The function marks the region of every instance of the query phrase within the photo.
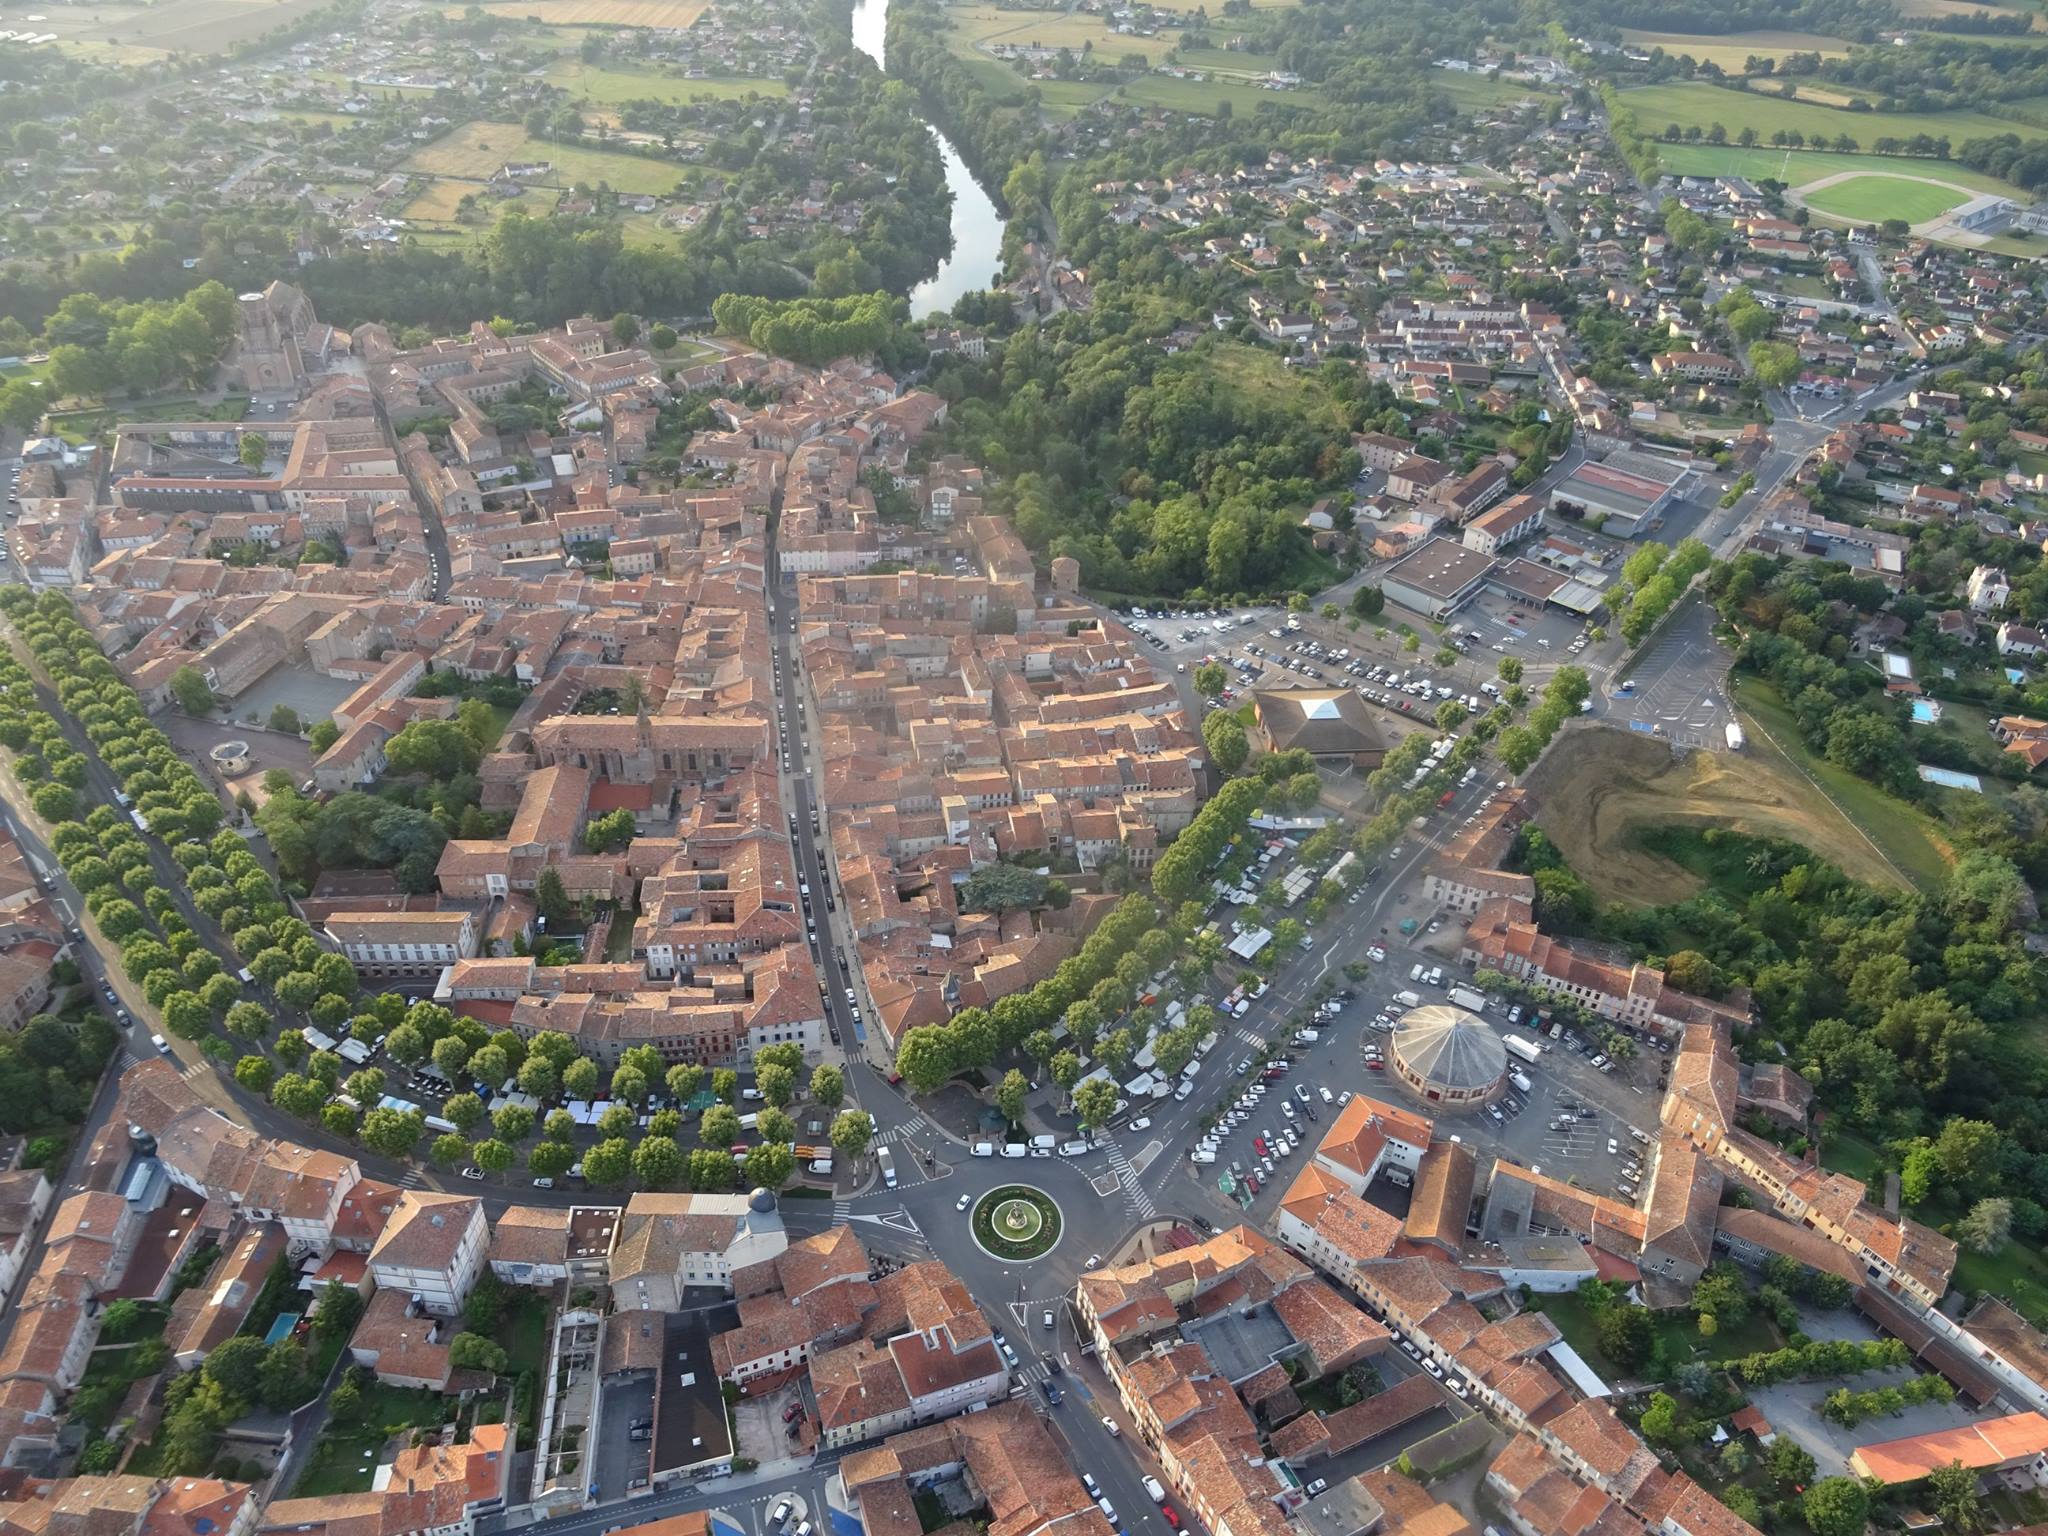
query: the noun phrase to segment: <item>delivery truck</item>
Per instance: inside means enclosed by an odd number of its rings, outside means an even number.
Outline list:
[[[1449,991],[1448,996],[1451,1003],[1474,1013],[1483,1012],[1487,1001],[1484,995],[1469,987],[1453,986]]]
[[[1520,1036],[1509,1034],[1503,1036],[1503,1044],[1508,1051],[1525,1062],[1535,1064],[1541,1060],[1540,1048],[1532,1042]]]

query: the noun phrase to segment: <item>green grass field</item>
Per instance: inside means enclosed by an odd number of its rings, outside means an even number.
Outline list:
[[[1820,1163],[1826,1170],[1842,1173],[1862,1181],[1868,1186],[1876,1185],[1880,1177],[1880,1155],[1878,1147],[1852,1132],[1831,1130],[1823,1133]]]
[[[411,156],[401,168],[415,174],[483,181],[508,161],[549,162],[550,171],[532,181],[540,185],[564,188],[577,182],[606,183],[619,192],[665,194],[674,189],[682,175],[681,167],[658,160],[529,138],[518,124],[479,122],[463,124]]]
[[[1955,144],[1969,138],[2015,133],[2023,139],[2048,137],[2048,131],[1975,111],[1912,113],[1848,112],[1750,91],[1738,91],[1696,82],[1641,87],[1620,93],[1619,102],[1634,111],[1639,129],[1650,137],[1661,134],[1667,124],[1708,129],[1717,121],[1732,134],[1746,125],[1767,140],[1773,132],[1797,130],[1810,139],[1820,136],[1831,141],[1845,132],[1866,149],[1879,137],[1946,136]]]
[[[1446,70],[1437,70],[1429,73],[1428,82],[1432,88],[1444,91],[1463,110],[1475,112],[1530,101],[1541,101],[1553,93],[1529,82],[1506,80]]]
[[[750,95],[778,98],[788,95],[788,87],[782,80],[748,77],[688,80],[678,76],[649,71],[592,67],[579,58],[561,57],[547,70],[546,80],[575,96],[609,106],[633,100],[652,100],[675,106],[697,99],[743,99]]]
[[[1186,67],[1205,70],[1220,74],[1231,74],[1252,77],[1261,77],[1280,67],[1278,56],[1213,48],[1182,48],[1176,56],[1176,62]]]
[[[1925,176],[1986,192],[1993,192],[2025,199],[2030,195],[2007,183],[1951,162],[1927,158],[1887,157],[1870,154],[1838,154],[1813,151],[1704,145],[1659,144],[1656,149],[1662,169],[1678,175],[1728,175],[1779,180],[1795,188],[1829,175],[1845,172]]]
[[[1047,116],[1057,119],[1071,118],[1110,91],[1113,87],[1082,81],[1041,81],[1034,83],[1039,91],[1042,110]]]
[[[1750,57],[1769,57],[1775,61],[1792,52],[1815,52],[1830,58],[1846,56],[1848,45],[1840,38],[1803,32],[1761,31],[1715,35],[1647,31],[1625,28],[1621,30],[1624,42],[1646,49],[1663,48],[1668,55],[1688,55],[1701,63],[1712,62],[1727,73],[1741,73]]]
[[[990,5],[954,6],[948,13],[953,23],[953,52],[972,49],[985,58],[992,43],[1069,49],[1078,56],[1089,45],[1098,58],[1115,59],[1137,53],[1153,63],[1166,55],[1179,34],[1165,31],[1148,37],[1114,34],[1099,16],[1061,11],[1015,10]]]
[[[1855,221],[1876,222],[1897,217],[1913,225],[1933,218],[1969,200],[1969,193],[1901,177],[1872,174],[1860,174],[1807,195],[1806,202],[1816,211]]]
[[[1739,710],[1766,731],[1793,766],[1819,785],[1843,812],[1914,885],[1927,892],[1937,889],[1948,879],[1950,864],[1932,835],[1927,815],[1888,795],[1871,783],[1809,752],[1788,709],[1770,686],[1751,676],[1736,673],[1731,680],[1731,691]]]
[[[1255,113],[1263,106],[1301,106],[1310,104],[1317,93],[1307,90],[1271,90],[1234,81],[1214,80],[1198,83],[1156,75],[1124,85],[1119,92],[1121,99],[1194,115],[1215,116],[1219,102],[1228,101],[1234,117]]]

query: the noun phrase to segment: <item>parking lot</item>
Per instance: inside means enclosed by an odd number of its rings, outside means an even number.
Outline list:
[[[652,1371],[624,1372],[607,1381],[602,1395],[600,1421],[591,1446],[590,1480],[600,1501],[624,1498],[635,1480],[647,1478],[652,1447],[649,1439],[633,1439],[635,1425],[651,1425],[654,1415],[655,1376]]]
[[[1510,1083],[1493,1104],[1463,1114],[1419,1102],[1393,1079],[1387,1061],[1392,1029],[1405,1009],[1394,994],[1413,990],[1426,1003],[1443,1003],[1449,986],[1470,985],[1470,974],[1455,961],[1460,921],[1412,907],[1418,926],[1412,937],[1384,931],[1364,955],[1372,974],[1332,998],[1336,1010],[1315,1020],[1315,1041],[1297,1040],[1255,1085],[1239,1087],[1213,1137],[1215,1163],[1196,1168],[1205,1177],[1230,1171],[1245,1179],[1252,1204],[1278,1195],[1306,1159],[1334,1114],[1354,1093],[1437,1120],[1443,1133],[1461,1136],[1483,1160],[1499,1156],[1608,1197],[1639,1203],[1669,1053],[1638,1040],[1636,1057],[1596,1067],[1601,1045],[1562,1029],[1557,1040],[1538,1034],[1532,1015],[1511,1023],[1505,998],[1480,1014],[1497,1033],[1527,1039],[1541,1049],[1533,1065],[1510,1055],[1509,1067],[1529,1081],[1527,1092]],[[1410,980],[1417,964],[1443,968],[1442,988]],[[1253,1064],[1240,1052],[1239,1072]]]

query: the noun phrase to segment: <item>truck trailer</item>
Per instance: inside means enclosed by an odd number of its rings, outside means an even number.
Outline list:
[[[1508,1051],[1525,1062],[1535,1064],[1541,1060],[1541,1051],[1534,1043],[1520,1036],[1510,1034],[1503,1036],[1503,1044]]]

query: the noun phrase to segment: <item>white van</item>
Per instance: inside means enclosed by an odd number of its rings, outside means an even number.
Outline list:
[[[991,1157],[995,1155],[995,1148],[993,1143],[986,1140],[974,1142],[971,1147],[972,1155],[979,1158],[984,1157]]]
[[[1005,1143],[1001,1151],[1001,1157],[1008,1159],[1022,1159],[1027,1157],[1029,1149],[1025,1143],[1015,1142]]]
[[[1028,1144],[1030,1148],[1051,1151],[1057,1146],[1057,1138],[1050,1134],[1042,1134],[1031,1137]]]

